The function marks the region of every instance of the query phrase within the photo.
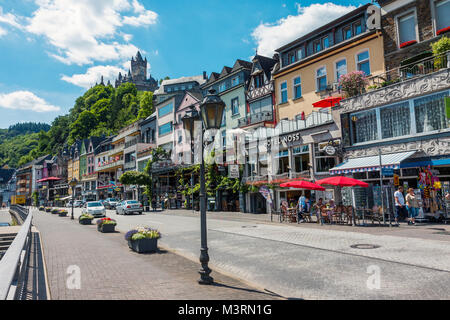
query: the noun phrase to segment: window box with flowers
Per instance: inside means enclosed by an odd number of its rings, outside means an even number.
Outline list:
[[[340,76],[339,81],[339,85],[346,96],[348,98],[361,94],[365,89],[368,83],[367,77],[363,71],[354,71],[347,74]]]
[[[91,225],[94,218],[94,216],[89,214],[84,213],[78,218],[79,222],[79,224],[84,225]]]
[[[129,248],[138,253],[146,253],[158,251],[157,242],[161,237],[161,235],[158,230],[147,227],[140,227],[131,230],[127,232],[124,239],[128,242]]]
[[[106,233],[110,233],[115,232],[115,227],[117,224],[118,223],[114,220],[110,218],[104,218],[97,220],[97,229],[99,232]]]

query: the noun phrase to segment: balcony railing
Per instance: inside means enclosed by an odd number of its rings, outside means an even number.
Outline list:
[[[304,129],[324,124],[333,121],[331,112],[327,109],[321,109],[318,111],[313,111],[309,115],[305,117],[305,120],[298,119],[294,120],[281,120],[277,126],[280,130],[280,134],[282,134]]]
[[[124,162],[124,160],[122,159],[120,160],[116,160],[103,163],[97,164],[96,167],[97,171],[99,171],[108,169],[113,168],[119,166],[123,166]]]
[[[417,77],[423,76],[440,70],[441,69],[450,68],[450,51],[447,51],[446,53],[421,59],[390,70],[388,72],[378,75],[373,76],[368,78],[368,85],[366,90],[373,90],[381,88]]]
[[[124,169],[126,170],[135,169],[136,167],[136,161],[129,161],[131,162],[126,162],[124,165]]]
[[[269,111],[265,112],[262,112],[254,114],[249,114],[242,118],[238,119],[238,127],[242,127],[255,124],[262,122],[269,121],[273,121],[273,112]]]

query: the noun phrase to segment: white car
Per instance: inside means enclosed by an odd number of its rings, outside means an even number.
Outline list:
[[[87,202],[85,206],[82,211],[84,213],[90,214],[94,216],[95,217],[106,217],[106,210],[102,203],[97,201],[93,201],[91,202]]]
[[[141,203],[137,201],[131,200],[127,200],[119,203],[116,207],[116,214],[122,214],[124,215],[136,213],[141,215],[143,212],[143,207]]]

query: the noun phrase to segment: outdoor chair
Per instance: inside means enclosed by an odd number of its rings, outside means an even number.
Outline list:
[[[281,210],[280,214],[281,222],[283,222],[287,220],[289,220],[289,213],[286,207],[282,206],[281,205]]]
[[[330,217],[328,215],[328,209],[327,211],[326,206],[322,206],[320,209],[320,214],[321,218],[324,223],[331,223]]]
[[[346,220],[347,224],[348,224],[352,225],[353,223],[354,218],[355,220],[354,210],[353,206],[350,205],[346,207]]]

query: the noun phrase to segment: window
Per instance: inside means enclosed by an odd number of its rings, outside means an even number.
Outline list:
[[[446,31],[445,29],[450,27],[450,0],[442,0],[440,1],[436,1],[435,4],[435,17],[436,33],[439,34],[444,31]]]
[[[259,74],[254,77],[255,88],[261,88],[263,86],[264,82],[264,74],[262,73]]]
[[[357,55],[357,68],[359,71],[363,71],[366,75],[370,75],[370,66],[369,55],[369,51],[365,51],[358,54]]]
[[[226,90],[226,83],[224,82],[220,84],[219,87],[219,92],[222,92]]]
[[[444,129],[448,128],[446,114],[446,106],[444,98],[448,96],[448,92],[444,92],[434,95],[428,96],[414,100],[414,107],[417,133],[427,132]]]
[[[222,114],[222,118],[221,127],[225,127],[226,125],[226,109],[224,109]]]
[[[410,112],[409,102],[404,102],[404,103],[382,108],[380,110],[380,117],[381,125],[382,139],[397,137],[408,135],[411,133],[411,129]]]
[[[160,126],[159,127],[159,135],[161,136],[169,133],[172,132],[172,122],[170,122],[165,124],[164,124]]]
[[[162,117],[172,112],[173,110],[173,103],[171,103],[167,105],[162,107],[158,110],[158,113],[159,117]]]
[[[313,44],[314,52],[315,53],[316,53],[320,51],[321,51],[321,42],[320,40],[316,40],[316,42],[315,40]]]
[[[178,133],[178,143],[182,143],[182,133],[180,130]]]
[[[323,49],[325,49],[329,47],[329,37],[327,36],[322,39],[322,43]]]
[[[377,123],[376,110],[369,110],[371,111],[366,111],[355,114],[351,114],[352,127],[353,135],[353,143],[359,143],[369,141],[378,140],[377,127]]]
[[[295,171],[297,173],[309,170],[308,164],[309,162],[309,145],[293,148],[294,161],[294,165]]]
[[[287,82],[286,81],[280,84],[281,91],[281,99],[280,103],[285,103],[289,100],[288,99]]]
[[[239,76],[238,76],[232,79],[232,85],[233,87],[239,84],[239,80],[240,80]]]
[[[222,131],[222,144],[223,148],[226,148],[226,130]]]
[[[344,59],[337,62],[336,63],[336,81],[340,81],[339,80],[341,76],[346,74],[347,72],[347,68],[346,59]]]
[[[362,26],[360,21],[353,23],[353,33],[355,36],[361,34],[362,32]]]
[[[249,104],[250,108],[250,113],[251,115],[255,115],[263,112],[267,112],[271,114],[272,114],[273,107],[272,102],[272,98],[270,97],[266,97],[268,98],[261,99],[253,102]]]
[[[299,98],[302,96],[301,83],[301,78],[299,77],[295,77],[293,81],[294,83],[293,87],[294,95],[294,99],[298,99]]]
[[[336,157],[334,157],[326,155],[326,153],[319,151],[319,144],[314,144],[314,149],[316,165],[315,171],[318,173],[324,172],[329,173],[329,170],[336,166]]]
[[[295,52],[289,52],[288,54],[288,58],[289,64],[291,64],[295,62],[296,61]]]
[[[416,27],[415,14],[413,13],[408,14],[408,15],[398,18],[397,23],[398,31],[399,43],[399,47],[403,46],[401,45],[410,41],[417,40],[416,33]]]
[[[231,102],[231,106],[232,114],[233,116],[239,114],[239,100],[237,96],[236,98],[232,99]]]
[[[297,51],[297,60],[299,60],[303,59],[304,56],[303,52],[303,48],[299,49]]]
[[[343,28],[343,39],[346,40],[351,38],[352,36],[352,30],[350,26]]]
[[[326,67],[321,67],[323,68],[319,68],[316,72],[316,79],[317,91],[322,91],[326,90],[327,86],[327,80]]]

